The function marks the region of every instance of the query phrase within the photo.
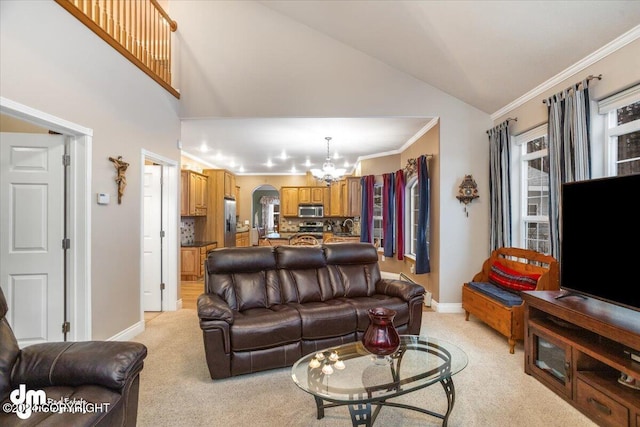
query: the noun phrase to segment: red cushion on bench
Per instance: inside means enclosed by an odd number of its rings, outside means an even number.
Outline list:
[[[518,291],[527,290],[536,290],[537,282],[541,275],[538,273],[523,273],[509,268],[498,262],[494,262],[489,273],[489,281],[494,284],[505,287],[505,288]]]

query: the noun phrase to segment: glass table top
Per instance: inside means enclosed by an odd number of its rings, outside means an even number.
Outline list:
[[[338,402],[364,402],[396,396],[425,387],[448,378],[464,369],[469,361],[464,351],[455,345],[439,339],[423,336],[401,335],[401,343],[399,348],[394,354],[384,357],[376,356],[367,351],[360,341],[329,348],[303,357],[293,365],[291,373],[292,379],[301,389],[323,399]]]

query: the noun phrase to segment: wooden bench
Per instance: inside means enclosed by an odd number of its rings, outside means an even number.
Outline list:
[[[465,312],[465,320],[469,321],[469,315],[472,314],[507,338],[510,353],[513,354],[516,341],[524,339],[524,303],[519,296],[519,291],[512,289],[505,290],[503,286],[497,285],[496,278],[501,279],[497,274],[504,274],[518,283],[520,279],[529,282],[534,288],[527,290],[559,290],[559,269],[557,261],[553,257],[531,250],[516,248],[501,248],[492,252],[491,256],[483,263],[482,270],[473,277],[471,283],[464,283],[462,290],[462,305]],[[496,296],[500,293],[506,293],[512,302],[506,303]]]

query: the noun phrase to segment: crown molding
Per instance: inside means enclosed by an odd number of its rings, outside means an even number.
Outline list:
[[[542,94],[546,91],[561,83],[565,80],[590,66],[635,40],[640,38],[640,25],[638,25],[611,42],[605,45],[581,60],[535,88],[489,116],[494,121],[518,107],[538,96]]]

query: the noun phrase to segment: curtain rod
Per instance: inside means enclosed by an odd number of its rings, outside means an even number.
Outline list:
[[[489,130],[486,131],[487,135],[488,134],[497,127],[502,125],[506,123],[508,125],[509,122],[512,121],[516,121],[517,123],[517,117],[514,118],[510,117],[503,122],[499,124],[493,128]]]
[[[602,78],[602,74],[600,74],[596,76],[594,75],[590,75],[585,79],[587,82],[594,79],[601,80]],[[563,90],[565,91],[569,90],[580,84],[582,82],[579,82],[575,84],[570,86]],[[547,103],[547,99],[543,99],[542,102],[542,103],[546,104]]]

